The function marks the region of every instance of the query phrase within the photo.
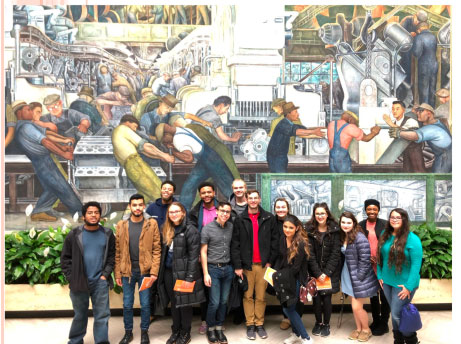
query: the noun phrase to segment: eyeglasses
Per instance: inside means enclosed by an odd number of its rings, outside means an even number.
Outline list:
[[[231,211],[223,210],[217,210],[220,212],[224,214],[231,214]]]
[[[176,210],[178,211],[169,211],[169,215],[170,213],[171,215],[174,214],[182,213],[182,211],[180,210]]]
[[[402,220],[402,217],[398,216],[391,216],[390,219],[391,220],[395,221]]]

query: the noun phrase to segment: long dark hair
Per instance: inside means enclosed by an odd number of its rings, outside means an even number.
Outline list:
[[[304,249],[308,258],[309,256],[309,252],[307,235],[304,229],[301,221],[294,215],[289,214],[284,218],[284,223],[289,222],[293,224],[297,229],[297,230],[292,240],[291,245],[287,250],[288,263],[291,263],[297,255],[299,246],[303,241],[304,245]]]
[[[378,250],[378,257],[380,266],[383,266],[382,247],[387,240],[393,235],[394,229],[391,225],[390,218],[393,212],[397,213],[401,216],[402,220],[402,224],[401,228],[397,232],[394,241],[390,248],[388,262],[388,266],[391,267],[394,265],[397,273],[400,273],[402,270],[402,266],[405,262],[405,256],[404,251],[410,229],[410,225],[409,221],[408,214],[404,209],[398,208],[394,208],[389,214],[389,218],[386,226],[379,239]]]
[[[310,220],[306,223],[306,228],[313,227],[314,231],[318,231],[318,228],[319,224],[315,217],[315,212],[317,208],[323,208],[327,214],[327,219],[326,223],[327,227],[337,225],[337,223],[328,207],[327,203],[323,202],[321,203],[315,203],[313,207],[312,216]]]
[[[347,244],[350,244],[354,242],[359,232],[362,232],[362,230],[354,214],[348,211],[345,211],[340,215],[339,220],[339,225],[341,229],[340,233],[341,243],[345,243],[344,242],[347,236]],[[341,225],[341,221],[343,217],[351,219],[353,222],[353,227],[351,231],[347,233],[342,230]]]
[[[169,246],[171,243],[174,237],[175,229],[175,224],[170,220],[169,215],[169,210],[173,205],[178,206],[183,214],[183,220],[182,218],[183,221],[186,215],[186,211],[184,207],[181,203],[177,202],[172,202],[168,207],[166,214],[166,219],[163,225],[163,232],[162,230],[163,238],[163,243]]]

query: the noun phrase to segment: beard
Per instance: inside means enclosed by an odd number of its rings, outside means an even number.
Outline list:
[[[143,212],[142,211],[138,214],[137,214],[133,212],[131,212],[131,215],[135,217],[139,217],[143,216]]]
[[[88,220],[84,219],[84,223],[88,226],[95,226],[99,225],[99,221],[97,221],[93,223],[94,222],[89,222]]]
[[[172,201],[173,197],[173,195],[169,196],[171,197],[165,198],[162,197],[162,201],[165,203],[170,203]]]

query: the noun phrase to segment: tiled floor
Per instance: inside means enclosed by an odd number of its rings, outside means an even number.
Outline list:
[[[67,337],[72,318],[47,318],[45,319],[6,319],[4,326],[5,334],[4,339],[7,344],[13,343],[58,344],[66,343]],[[456,342],[451,333],[454,333],[451,311],[423,311],[421,315],[424,328],[417,333],[421,343],[428,344],[442,343],[446,344]],[[333,313],[331,321],[331,334],[328,338],[314,337],[315,343],[353,343],[347,339],[347,335],[354,329],[354,321],[351,313],[344,313],[341,328],[337,329],[338,313]],[[265,326],[269,337],[264,340],[259,338],[254,342],[262,344],[280,344],[290,335],[290,330],[283,331],[278,328],[282,316],[273,314],[267,316]],[[165,343],[170,334],[171,318],[164,317],[152,323],[149,331],[152,344]],[[230,343],[252,343],[245,337],[245,325],[238,326],[232,325],[231,318],[227,318],[225,333]],[[117,316],[110,319],[109,337],[112,344],[118,343],[124,334],[123,317]],[[192,331],[192,343],[206,343],[206,337],[197,333],[200,322],[198,316],[194,316]],[[392,332],[380,337],[371,337],[368,343],[393,343]],[[303,321],[310,334],[314,321],[313,314],[303,314]],[[135,317],[134,343],[140,343],[139,317]],[[92,335],[92,318],[89,318],[88,333],[85,338],[85,344],[94,343]]]

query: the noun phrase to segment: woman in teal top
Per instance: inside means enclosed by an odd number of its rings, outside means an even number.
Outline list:
[[[414,344],[418,343],[416,332],[410,333],[403,333],[399,331],[400,318],[401,310],[406,304],[410,303],[419,285],[420,277],[419,273],[421,268],[423,252],[421,242],[418,236],[409,230],[410,226],[407,212],[399,207],[391,211],[388,223],[379,240],[378,255],[379,259],[379,263],[377,267],[377,276],[391,309],[392,322],[395,344]]]

